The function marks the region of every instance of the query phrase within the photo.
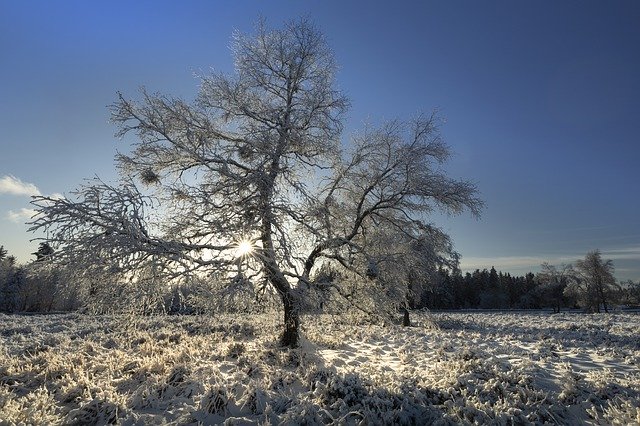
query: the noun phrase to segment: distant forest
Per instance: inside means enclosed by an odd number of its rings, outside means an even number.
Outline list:
[[[497,271],[493,266],[490,270],[484,269],[464,274],[443,269],[439,270],[439,280],[424,294],[414,308],[445,309],[535,309],[550,308],[556,310],[571,308],[582,308],[589,310],[584,301],[579,288],[574,283],[549,280],[548,276],[542,273],[536,274],[530,272],[520,277]],[[607,288],[609,299],[613,305],[629,305],[634,306],[640,304],[640,284],[627,281]]]

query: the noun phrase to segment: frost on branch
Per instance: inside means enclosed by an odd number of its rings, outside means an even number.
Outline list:
[[[154,253],[177,251],[178,247],[165,241],[161,241],[150,234],[145,211],[154,207],[153,199],[140,193],[133,182],[125,182],[118,186],[111,186],[95,178],[73,193],[75,200],[64,198],[34,197],[33,203],[39,212],[32,221],[32,229],[43,228],[47,231],[49,241],[59,249],[55,257],[88,265],[99,262],[124,269],[137,267],[144,260]]]
[[[427,219],[434,210],[457,214],[465,210],[478,215],[482,204],[472,183],[449,178],[441,167],[451,152],[439,136],[437,114],[421,115],[410,121],[397,120],[363,130],[343,147],[341,137],[348,100],[335,86],[337,65],[323,35],[307,21],[287,23],[282,29],[269,29],[261,22],[253,35],[233,34],[234,75],[204,75],[194,102],[142,90],[138,101],[120,95],[111,107],[112,119],[118,128],[117,136],[133,134],[138,138],[130,153],[115,157],[122,182],[114,187],[97,179],[78,189],[76,200],[37,198],[35,203],[39,213],[31,229],[44,229],[65,258],[83,265],[101,265],[131,277],[137,269],[151,266],[155,276],[172,280],[211,280],[222,290],[237,289],[239,283],[249,286],[231,294],[275,295],[281,300],[284,328],[282,343],[288,347],[297,345],[301,308],[313,308],[335,298],[355,310],[375,316],[406,305],[413,288],[422,284],[430,267],[402,272],[397,259],[427,259],[432,264],[456,266],[457,256],[445,235]],[[342,270],[341,279],[320,284],[312,277],[324,265]],[[240,240],[251,240],[255,247],[250,255],[238,260],[234,250]],[[380,271],[366,280],[368,260],[374,259]],[[146,184],[144,196],[134,182]]]

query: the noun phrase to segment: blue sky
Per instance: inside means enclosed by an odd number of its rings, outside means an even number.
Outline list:
[[[30,208],[28,194],[68,193],[86,178],[96,175],[114,180],[113,154],[128,145],[114,138],[107,108],[119,91],[135,98],[138,87],[192,98],[198,85],[193,73],[232,69],[229,42],[232,30],[250,31],[257,18],[263,15],[272,26],[307,15],[326,35],[341,67],[338,84],[352,100],[346,132],[359,128],[363,122],[406,117],[438,107],[446,120],[442,133],[456,154],[447,168],[452,175],[476,181],[487,207],[479,221],[466,216],[433,219],[453,236],[464,270],[494,266],[513,273],[538,272],[541,261],[572,262],[596,247],[615,262],[617,278],[640,280],[640,38],[640,1],[558,1],[534,2],[418,1],[411,2],[339,1],[136,1],[0,1],[0,244],[26,262],[37,246],[21,221],[22,209]]]

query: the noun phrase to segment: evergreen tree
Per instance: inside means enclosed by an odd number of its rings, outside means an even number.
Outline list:
[[[54,253],[54,249],[46,242],[41,242],[39,245],[37,252],[31,253],[32,255],[36,256],[36,262],[40,262],[42,261],[49,260],[53,254]]]

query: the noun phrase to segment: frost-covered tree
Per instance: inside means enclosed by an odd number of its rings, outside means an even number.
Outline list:
[[[8,260],[6,248],[5,250],[3,246],[0,246],[0,311],[12,311],[14,298],[13,295],[13,280],[15,275],[16,269],[13,263]]]
[[[47,260],[47,255],[34,262],[17,266],[15,256],[6,256],[0,259],[0,311],[11,312],[29,311],[34,312],[68,309],[68,305],[62,304],[65,294],[65,287],[61,272],[57,267]]]
[[[554,312],[559,312],[565,300],[565,291],[569,285],[576,282],[576,273],[571,264],[563,264],[557,267],[546,262],[541,265],[541,272],[537,274],[536,278],[540,285],[540,293],[544,300],[552,303]]]
[[[75,198],[35,197],[37,213],[31,229],[45,229],[60,261],[74,262],[126,274],[153,260],[165,280],[194,275],[202,277],[213,274],[228,285],[255,284],[259,290],[276,292],[284,309],[283,345],[294,346],[298,343],[300,305],[315,284],[311,274],[326,260],[363,275],[381,248],[368,246],[367,235],[382,226],[400,231],[410,241],[422,238],[428,215],[435,208],[454,214],[467,209],[477,215],[481,206],[474,184],[449,178],[441,168],[451,152],[439,136],[436,115],[422,115],[411,121],[393,121],[376,128],[367,128],[342,146],[340,137],[348,101],[335,86],[336,62],[323,36],[307,21],[289,23],[281,29],[270,29],[260,23],[254,35],[235,34],[232,42],[235,70],[233,75],[213,74],[202,78],[198,97],[192,102],[144,91],[137,103],[121,95],[112,108],[112,119],[119,128],[118,137],[134,133],[138,139],[130,153],[116,156],[121,182],[112,185],[95,178],[75,191]],[[331,292],[344,293],[339,283],[331,283]]]
[[[9,312],[17,312],[26,310],[27,306],[26,275],[26,267],[20,266],[5,261],[3,265],[0,265],[0,278],[3,282],[1,293],[2,298],[1,302],[2,310]]]
[[[16,258],[12,255],[6,255],[9,253],[0,245],[0,311],[9,312],[13,312],[23,310],[24,304],[21,300],[21,294],[23,291],[25,272],[24,267],[16,265]]]
[[[357,278],[351,281],[342,279],[345,284],[339,289],[346,295],[345,299],[355,301],[354,308],[371,315],[380,314],[387,318],[395,316],[399,312],[403,312],[403,325],[410,325],[409,316],[409,309],[418,305],[426,292],[434,292],[439,280],[439,269],[444,268],[455,270],[458,266],[459,255],[454,251],[450,238],[440,229],[431,225],[420,224],[412,228],[408,223],[401,227],[392,226],[390,222],[371,227],[353,241],[363,249],[346,262],[349,252],[343,252],[341,257],[342,263],[335,266],[348,271]],[[340,278],[332,278],[331,283],[341,282]]]
[[[600,312],[601,306],[608,312],[608,304],[611,294],[616,287],[616,281],[613,275],[614,271],[614,266],[612,260],[603,260],[599,250],[595,250],[587,253],[586,257],[575,262],[575,268],[578,274],[578,279],[573,288],[577,295],[588,310],[595,312]]]
[[[619,301],[623,304],[636,306],[640,305],[640,282],[634,282],[631,280],[627,280],[623,282],[622,281],[620,286]]]
[[[405,297],[400,299],[402,303],[401,308],[403,312],[403,325],[407,326],[411,324],[409,317],[409,309],[419,305],[424,298],[426,293],[431,293],[431,298],[445,299],[449,297],[447,293],[450,290],[443,285],[441,272],[444,270],[458,272],[459,260],[459,255],[454,249],[450,237],[440,229],[433,226],[428,226],[409,236],[397,237],[396,242],[400,248],[405,248],[400,251],[401,255],[390,265],[391,274],[385,274],[387,283],[398,280],[407,283]],[[442,299],[437,303],[445,303]]]

